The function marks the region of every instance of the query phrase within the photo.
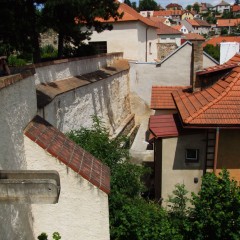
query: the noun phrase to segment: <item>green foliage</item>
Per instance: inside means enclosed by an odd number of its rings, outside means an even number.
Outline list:
[[[41,49],[41,58],[56,58],[57,56],[57,49],[56,49],[51,45],[45,45],[47,46],[43,46]]]
[[[191,11],[192,9],[192,5],[187,5],[186,8],[186,10]]]
[[[220,60],[220,46],[214,46],[210,44],[208,44],[204,47],[204,51],[210,55],[212,57],[218,61]]]
[[[38,240],[48,240],[48,235],[45,233],[40,233],[42,234],[38,236]],[[60,240],[61,238],[60,234],[58,232],[54,232],[52,236],[53,240]]]
[[[8,58],[8,62],[9,66],[16,67],[24,66],[26,65],[26,61],[24,59],[18,58],[18,57],[14,55],[10,55]]]
[[[193,194],[193,198],[192,203],[194,207],[191,214],[194,220],[193,225],[193,231],[195,235],[195,239],[214,239],[218,240],[227,239],[240,239],[240,189],[236,181],[230,179],[229,174],[226,170],[223,170],[218,178],[214,173],[208,173],[204,175],[202,182],[201,190],[199,191],[198,195]]]
[[[195,3],[193,6],[193,10],[198,13],[199,13],[200,8],[198,4],[199,3]]]
[[[228,33],[228,29],[226,28],[222,28],[221,31],[221,33],[219,34],[223,35],[227,35]]]
[[[159,7],[157,3],[153,0],[140,0],[139,5],[139,11],[158,10],[159,10]]]

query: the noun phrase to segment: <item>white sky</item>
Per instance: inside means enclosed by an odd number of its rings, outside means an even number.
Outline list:
[[[176,3],[183,6],[184,9],[187,5],[191,5],[195,3],[196,2],[204,2],[212,4],[214,6],[221,2],[221,0],[204,0],[200,1],[194,0],[155,0],[157,3],[164,7],[170,3]],[[229,4],[233,4],[234,2],[234,0],[223,0],[225,1],[229,3]],[[132,2],[136,1],[138,5],[139,0],[131,0],[131,2]]]

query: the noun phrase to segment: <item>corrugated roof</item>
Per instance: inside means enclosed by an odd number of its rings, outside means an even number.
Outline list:
[[[25,135],[37,144],[47,152],[71,169],[94,185],[103,191],[108,194],[110,191],[110,172],[109,168],[100,161],[93,156],[71,140],[56,128],[54,127],[42,118],[37,115],[29,124],[25,130]],[[37,155],[36,160],[37,162]]]
[[[172,92],[178,90],[185,90],[191,87],[189,86],[152,86],[151,103],[151,109],[176,109],[176,107],[172,97]]]
[[[235,67],[228,76],[219,80],[215,84],[208,88],[202,91],[193,93],[191,94],[178,91],[173,92],[173,96],[180,115],[182,119],[183,123],[191,125],[207,125],[230,126],[232,127],[240,125],[240,67]]]

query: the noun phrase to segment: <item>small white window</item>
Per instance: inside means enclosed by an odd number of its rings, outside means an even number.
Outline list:
[[[198,163],[199,161],[199,149],[186,149],[185,154],[185,162],[188,163]]]

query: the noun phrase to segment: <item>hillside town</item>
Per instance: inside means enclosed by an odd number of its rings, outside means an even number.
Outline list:
[[[205,2],[193,2],[184,7],[174,1],[165,6],[159,2],[143,0],[138,3],[131,1],[99,1],[99,5],[88,0],[84,3],[80,1],[58,2],[48,0],[20,2],[10,10],[8,0],[0,4],[0,100],[2,104],[0,116],[0,217],[1,221],[0,240],[20,239],[25,240],[41,239],[46,240],[53,234],[53,239],[88,240],[229,239],[240,239],[240,91],[240,1],[230,2],[221,0],[215,5]]]

